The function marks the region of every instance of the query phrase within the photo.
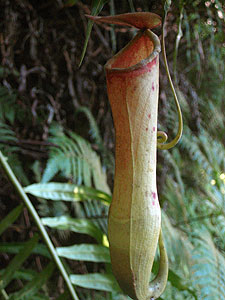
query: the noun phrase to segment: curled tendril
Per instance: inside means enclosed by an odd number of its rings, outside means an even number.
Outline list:
[[[168,137],[166,133],[162,131],[158,131],[157,134],[157,143],[159,144],[163,144],[167,141]]]
[[[170,74],[166,56],[165,43],[165,23],[167,12],[168,9],[165,9],[165,13],[163,22],[162,33],[162,52],[166,70],[167,75],[170,85],[175,101],[176,106],[178,113],[178,119],[179,123],[178,130],[176,137],[170,142],[166,144],[167,138],[168,138],[166,133],[162,131],[157,132],[157,147],[162,150],[167,150],[174,147],[178,142],[182,136],[183,126],[182,114],[179,103],[176,93]]]

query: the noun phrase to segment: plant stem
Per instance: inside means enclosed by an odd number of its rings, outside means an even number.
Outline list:
[[[54,246],[51,241],[42,223],[40,218],[37,213],[33,205],[28,197],[24,191],[21,185],[18,181],[8,163],[7,164],[7,160],[3,155],[1,151],[0,152],[0,160],[1,164],[7,175],[17,191],[21,198],[24,202],[33,218],[46,244],[59,270],[65,281],[73,300],[79,300],[79,299],[74,289],[67,273],[56,251]]]
[[[9,299],[9,297],[5,290],[6,289],[1,289],[1,293],[3,297],[5,300]]]

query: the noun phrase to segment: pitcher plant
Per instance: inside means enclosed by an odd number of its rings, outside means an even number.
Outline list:
[[[168,149],[174,146],[180,138],[182,131],[182,119],[179,105],[175,95],[175,99],[179,114],[179,132],[172,142],[166,144],[167,135],[163,132],[157,132],[158,97],[159,91],[159,64],[160,42],[158,37],[149,29],[161,25],[161,19],[158,15],[151,13],[129,13],[120,15],[104,17],[98,17],[88,16],[91,20],[107,23],[132,26],[140,29],[134,38],[120,51],[106,63],[105,67],[107,83],[107,90],[112,112],[115,130],[116,141],[115,158],[115,171],[113,197],[109,212],[108,223],[108,232],[112,269],[115,276],[122,290],[134,300],[144,300],[157,299],[163,292],[166,285],[168,273],[168,259],[162,236],[160,206],[158,201],[156,181],[156,156],[157,144],[160,149]],[[150,282],[151,271],[158,243],[159,243],[160,257],[159,270],[155,279]],[[163,36],[163,51],[165,60],[164,38]]]

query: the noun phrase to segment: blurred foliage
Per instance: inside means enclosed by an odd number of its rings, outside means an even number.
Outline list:
[[[134,33],[131,29],[103,25],[89,24],[84,14],[99,13],[106,15],[134,11],[150,11],[163,16],[163,4],[159,1],[124,1],[41,0],[15,1],[0,1],[0,14],[2,21],[0,25],[0,148],[8,158],[13,170],[24,186],[34,183],[46,184],[51,181],[85,186],[77,201],[63,201],[62,191],[57,201],[37,195],[35,204],[46,223],[52,230],[52,235],[64,258],[62,247],[82,244],[93,252],[92,261],[84,262],[81,249],[79,258],[66,260],[71,273],[82,276],[70,277],[77,287],[79,299],[129,299],[121,294],[111,276],[110,264],[105,262],[107,243],[106,233],[108,204],[99,200],[99,189],[108,194],[112,188],[114,164],[113,158],[114,132],[110,108],[107,98],[103,66],[109,58],[132,38]],[[158,151],[158,192],[163,210],[162,217],[163,230],[170,262],[169,282],[162,299],[184,300],[189,299],[202,299],[206,300],[225,299],[225,160],[224,139],[225,51],[225,3],[218,0],[174,0],[171,5],[166,24],[166,48],[169,65],[176,87],[184,118],[184,134],[178,146],[170,151]],[[0,254],[0,272],[4,272],[16,257],[12,249],[20,251],[32,237],[34,229],[31,221],[25,209],[15,226],[9,224],[1,235]],[[176,112],[163,64],[160,57],[159,128],[165,130],[172,138],[178,126]],[[7,293],[20,293],[26,286],[24,278],[32,283],[40,271],[45,272],[40,261],[43,254],[36,243],[38,258],[33,262],[32,258],[26,257],[27,262],[31,261],[32,269],[18,269],[13,279],[16,285],[4,285]],[[0,175],[0,220],[9,215],[18,204],[18,199],[5,177]],[[31,289],[37,299],[68,299],[63,282],[58,275],[59,290],[55,291],[53,278],[49,289],[44,286],[41,292]],[[86,38],[88,43],[82,65],[78,68]],[[93,289],[93,279],[98,285],[100,291]],[[65,222],[57,230],[56,222]],[[92,33],[87,40],[85,35],[92,29]],[[52,271],[50,266],[46,273],[50,275]],[[91,246],[97,241],[99,247]],[[160,28],[155,33],[161,35]],[[91,272],[93,277],[86,277]]]

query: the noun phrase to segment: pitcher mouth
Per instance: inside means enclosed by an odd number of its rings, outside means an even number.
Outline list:
[[[160,43],[158,36],[148,29],[140,30],[137,34],[126,46],[110,59],[105,65],[105,69],[108,74],[114,72],[118,73],[131,72],[137,70],[139,70],[149,64],[153,62],[158,55],[161,50]]]

